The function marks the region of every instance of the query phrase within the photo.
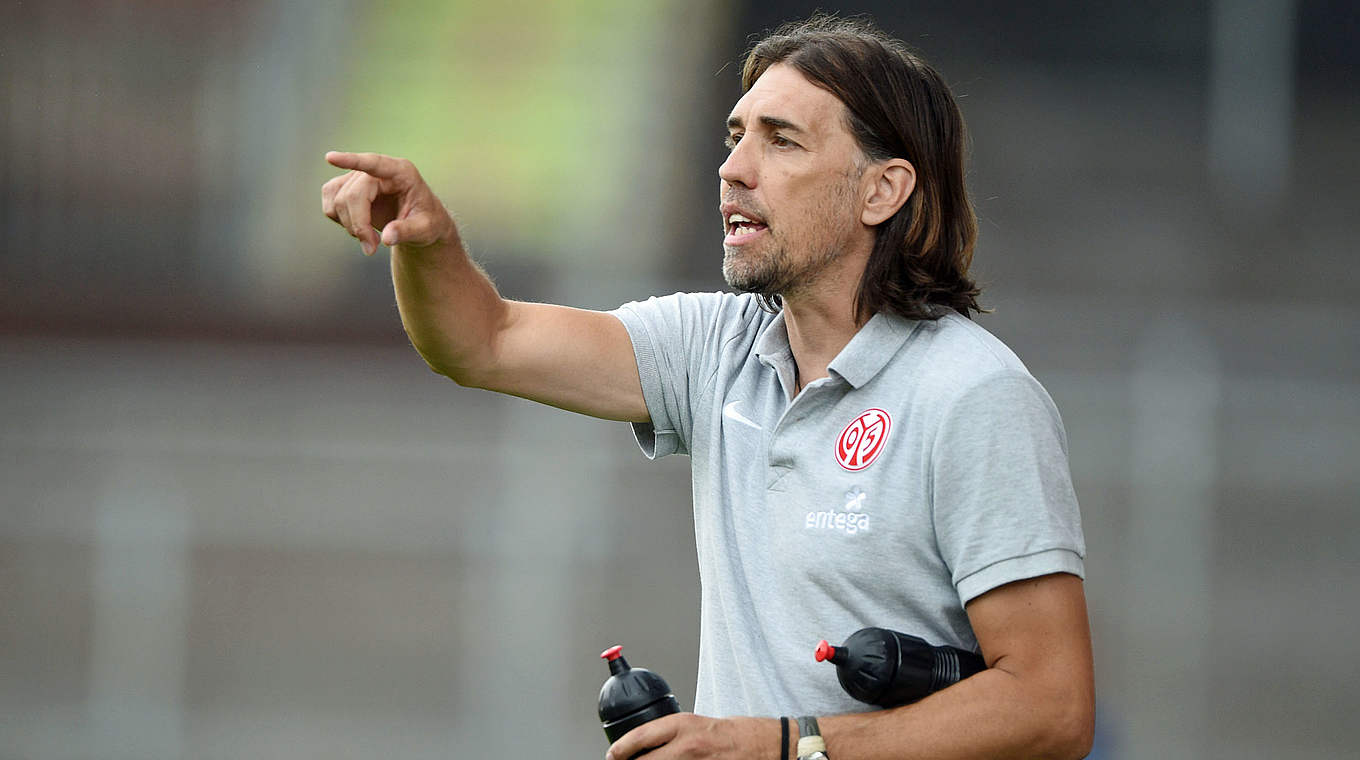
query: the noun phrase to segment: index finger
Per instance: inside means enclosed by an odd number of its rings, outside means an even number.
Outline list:
[[[381,154],[368,152],[358,153],[331,151],[326,154],[325,161],[338,168],[357,170],[379,178],[393,178],[397,176],[403,165],[401,160]]]

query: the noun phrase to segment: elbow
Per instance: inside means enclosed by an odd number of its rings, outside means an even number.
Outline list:
[[[432,371],[449,379],[461,387],[468,388],[483,388],[483,386],[472,373],[464,369],[452,369],[438,366],[427,361],[427,364]]]
[[[449,379],[462,386],[467,386],[466,374],[451,366],[432,353],[422,349],[420,345],[412,343],[417,353],[431,372]]]
[[[1050,760],[1078,760],[1089,755],[1093,748],[1095,727],[1094,712],[1094,687],[1089,683],[1083,688],[1072,683],[1066,678],[1059,682],[1050,682],[1046,688],[1029,691],[1022,699],[1030,719],[1021,744],[1015,747],[1017,756]]]
[[[485,390],[494,390],[496,386],[489,371],[461,365],[447,364],[437,365],[428,361],[426,362],[434,372],[448,378],[461,387]]]
[[[1088,756],[1092,750],[1094,742],[1094,717],[1088,713],[1083,715],[1079,720],[1073,722],[1066,733],[1067,739],[1065,750],[1063,757],[1079,760]]]
[[[1048,747],[1042,756],[1062,760],[1076,760],[1087,757],[1092,749],[1094,741],[1094,709],[1090,700],[1074,696],[1065,700],[1058,706],[1049,722]]]
[[[441,340],[421,340],[408,332],[412,345],[432,372],[450,379],[461,387],[493,390],[497,375],[497,355],[494,342],[490,340],[468,347],[458,347]]]
[[[445,352],[423,345],[417,341],[413,340],[412,345],[431,372],[447,378],[462,387],[481,388],[481,378],[468,363],[459,361]]]

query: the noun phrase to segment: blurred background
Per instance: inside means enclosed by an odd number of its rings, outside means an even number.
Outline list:
[[[722,288],[715,189],[725,114],[739,95],[738,68],[750,35],[813,9],[813,3],[704,0],[209,2],[5,2],[0,18],[0,758],[601,757],[606,745],[593,711],[609,644],[667,677],[687,708],[693,699],[699,609],[686,459],[646,463],[625,427],[456,386],[429,372],[401,333],[384,251],[371,258],[319,212],[326,149],[376,150],[413,159],[441,195],[506,296],[602,308],[668,291]],[[1359,239],[1360,10],[1344,0],[1101,3],[944,1],[846,3],[926,53],[956,90],[974,137],[970,182],[983,230],[975,263],[992,313],[979,319],[1023,357],[1063,410],[1089,547],[1087,588],[1097,661],[1099,758],[1337,758],[1356,752],[1360,644],[1360,294]]]

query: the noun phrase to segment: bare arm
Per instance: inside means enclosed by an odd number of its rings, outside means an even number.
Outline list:
[[[1016,582],[990,591],[969,603],[967,610],[989,668],[913,705],[882,712],[831,717],[820,721],[830,757],[840,760],[872,760],[878,758],[1080,758],[1089,753],[1094,727],[1094,690],[1091,647],[1082,581],[1074,575],[1057,574]]]
[[[503,300],[480,268],[469,258],[451,216],[409,161],[371,153],[330,152],[325,159],[336,167],[352,170],[327,182],[322,188],[323,212],[357,238],[366,254],[374,254],[380,242],[392,247],[392,278],[402,321],[411,342],[432,369],[464,385],[512,394],[573,411],[616,420],[646,421],[648,417],[630,339],[622,323],[607,313]]]
[[[979,758],[1081,758],[1091,750],[1094,721],[1094,692],[1091,648],[1082,581],[1074,575],[1054,574],[1001,586],[968,603],[967,612],[990,668],[914,704],[884,711],[817,718],[832,760],[959,760]],[[662,717],[635,729],[610,747],[609,757],[624,760],[645,747],[657,746],[647,759],[716,757],[774,760],[779,757],[779,721],[766,718],[715,719],[689,714]]]

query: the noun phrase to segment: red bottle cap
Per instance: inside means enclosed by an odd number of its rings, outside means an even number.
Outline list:
[[[821,640],[818,645],[815,651],[815,655],[816,661],[821,662],[825,661],[831,658],[835,652],[835,648],[830,645],[827,640]]]
[[[621,656],[622,646],[619,644],[608,649],[601,653],[600,657],[609,661],[617,660]]]

